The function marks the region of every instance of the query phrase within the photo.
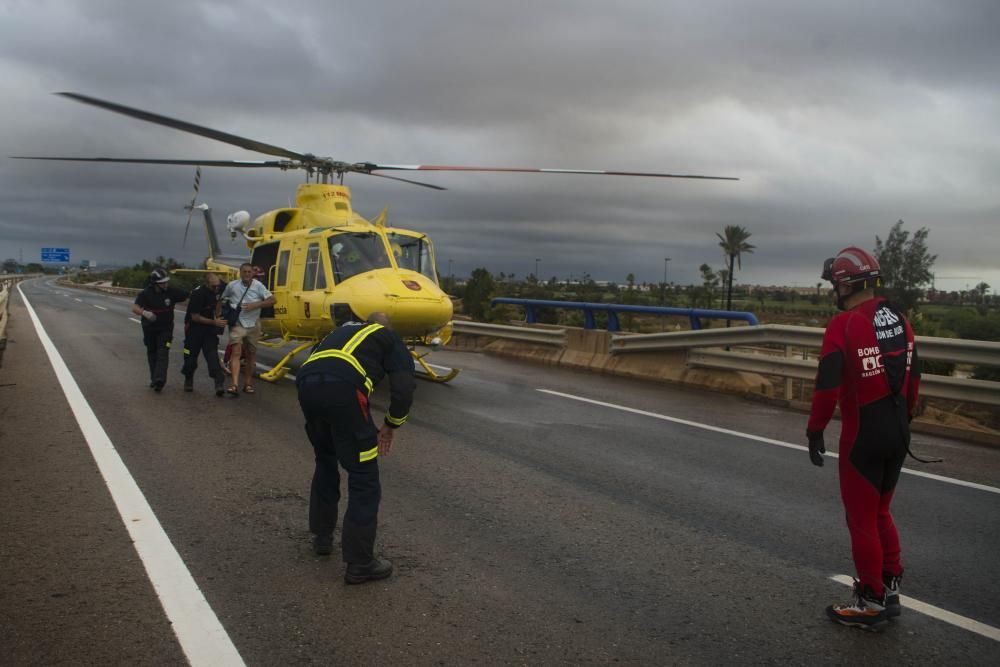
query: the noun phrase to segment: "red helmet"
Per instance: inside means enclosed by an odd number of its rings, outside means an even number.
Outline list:
[[[822,278],[831,282],[836,287],[843,284],[852,286],[856,292],[881,286],[879,263],[871,254],[864,250],[853,246],[841,250],[835,257],[825,260],[823,269]]]

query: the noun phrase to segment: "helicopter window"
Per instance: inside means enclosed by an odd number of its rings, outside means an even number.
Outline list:
[[[273,232],[283,232],[287,226],[293,219],[295,215],[295,210],[291,211],[285,210],[286,211],[281,211],[276,215],[273,226]]]
[[[320,253],[320,248],[318,243],[309,244],[306,260],[303,283],[303,290],[325,289],[326,283]]]
[[[327,286],[326,273],[321,256],[320,255],[317,268],[315,289],[325,289]]]
[[[427,239],[389,232],[388,239],[399,268],[412,270],[422,274],[437,283],[431,255],[432,253],[430,244]]]
[[[380,268],[389,268],[391,264],[384,243],[378,234],[372,233],[343,233],[329,237],[330,258],[334,273],[335,281],[339,283],[361,273]]]
[[[279,286],[283,286],[286,284],[290,251],[286,250],[280,252],[276,283]]]

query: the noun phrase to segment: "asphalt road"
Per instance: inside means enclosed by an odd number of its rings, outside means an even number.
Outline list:
[[[379,548],[398,568],[391,580],[346,588],[340,558],[313,556],[305,523],[312,462],[292,382],[259,383],[257,395],[217,399],[202,368],[193,394],[182,394],[175,348],[168,387],[158,396],[148,389],[144,349],[127,300],[31,281],[23,289],[108,436],[246,664],[567,664],[844,663],[848,662],[1000,664],[1000,642],[908,609],[885,633],[873,635],[831,624],[822,613],[828,603],[848,598],[849,590],[828,577],[853,572],[837,487],[836,460],[815,469],[804,452],[540,391],[544,389],[796,444],[802,444],[805,416],[728,396],[448,352],[433,354],[433,363],[465,369],[451,385],[420,384],[411,417],[381,465],[383,486]],[[0,653],[9,664],[172,664],[186,661],[19,299],[15,299],[0,388]],[[893,506],[905,550],[904,595],[996,628],[1000,626],[1000,493],[904,474]],[[992,487],[1000,486],[1000,451],[918,435],[913,448],[946,457],[945,465],[910,467]],[[386,406],[384,388],[375,397],[376,412]]]

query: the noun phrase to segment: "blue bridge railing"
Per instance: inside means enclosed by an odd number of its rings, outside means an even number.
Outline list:
[[[608,321],[607,330],[613,332],[621,331],[618,313],[637,313],[661,316],[681,316],[689,318],[692,331],[702,329],[702,318],[745,321],[752,326],[760,324],[752,312],[705,309],[645,306],[609,303],[595,303],[564,301],[525,299],[501,297],[492,300],[490,305],[503,304],[519,305],[525,309],[527,323],[537,323],[535,308],[558,308],[584,310],[584,329],[596,329],[595,312],[606,312]]]

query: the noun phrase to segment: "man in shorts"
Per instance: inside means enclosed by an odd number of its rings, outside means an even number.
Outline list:
[[[260,338],[261,330],[259,321],[261,309],[275,305],[275,299],[271,292],[259,281],[254,278],[254,267],[249,263],[243,263],[240,268],[240,280],[230,282],[226,287],[221,298],[232,309],[240,311],[235,325],[231,325],[229,331],[229,342],[232,346],[230,365],[231,384],[226,391],[231,396],[238,397],[240,390],[240,379],[241,356],[245,348],[244,381],[242,387],[243,393],[254,394],[253,375],[256,364],[256,345]]]

